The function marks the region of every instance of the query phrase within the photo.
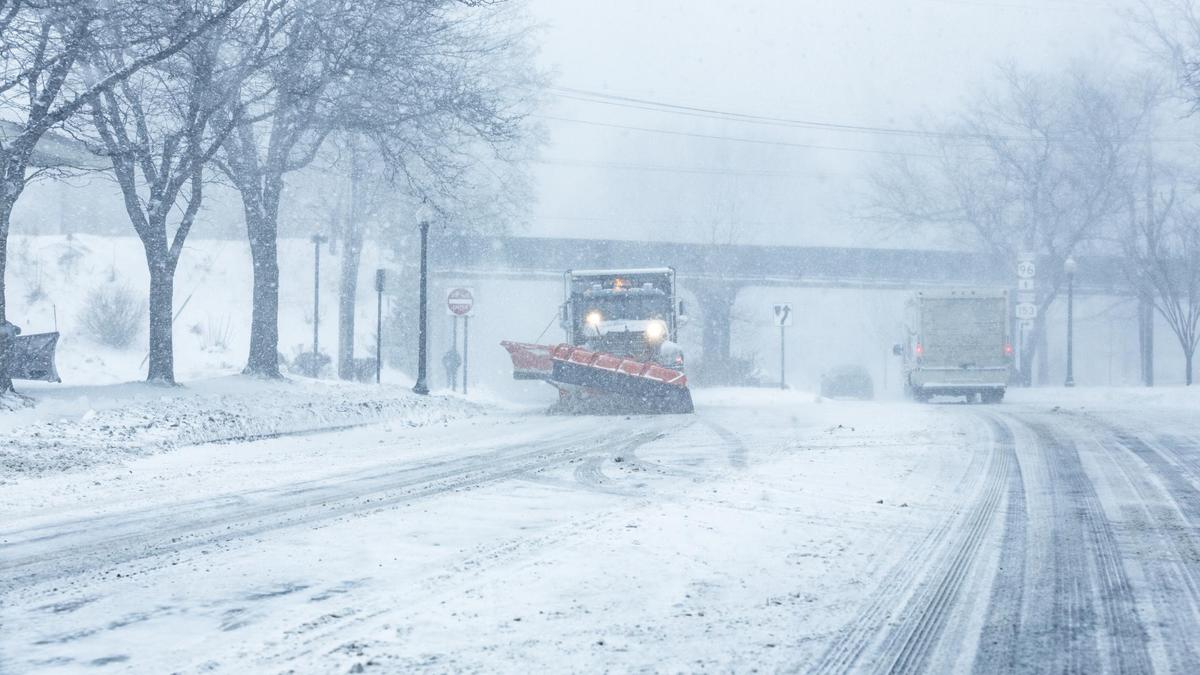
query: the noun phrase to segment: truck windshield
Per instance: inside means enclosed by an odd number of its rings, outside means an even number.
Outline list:
[[[658,294],[648,295],[615,294],[602,296],[581,298],[576,305],[578,321],[583,321],[592,311],[599,311],[603,321],[622,320],[630,320],[667,319],[670,311],[670,302],[666,295]]]

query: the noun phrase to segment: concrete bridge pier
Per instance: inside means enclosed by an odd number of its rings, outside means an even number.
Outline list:
[[[738,362],[732,356],[731,342],[733,311],[742,285],[722,280],[680,281],[680,286],[688,290],[696,298],[701,324],[701,354],[690,357],[692,371],[698,383],[715,385],[724,384],[734,384],[739,374]]]

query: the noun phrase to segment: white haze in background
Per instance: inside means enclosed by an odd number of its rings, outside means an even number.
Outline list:
[[[834,2],[771,0],[743,3],[617,0],[603,3],[533,0],[532,13],[546,25],[542,58],[558,86],[735,112],[856,125],[911,128],[922,115],[944,116],[957,109],[969,93],[992,77],[998,62],[1011,62],[1028,69],[1059,68],[1077,62],[1109,65],[1138,57],[1119,13],[1124,4],[1082,0],[841,0]],[[923,232],[906,241],[883,241],[873,226],[857,219],[864,173],[881,155],[859,152],[808,149],[674,136],[547,120],[550,141],[534,169],[538,199],[525,232],[529,235],[711,241],[715,230],[722,241],[757,244],[888,246],[948,245]],[[766,126],[602,105],[549,96],[548,116],[715,135],[871,150],[889,149],[896,139],[874,135]],[[729,171],[725,174],[672,172],[667,167]]]

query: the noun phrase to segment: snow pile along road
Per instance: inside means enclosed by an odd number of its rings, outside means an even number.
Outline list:
[[[321,431],[385,421],[416,427],[440,423],[482,412],[482,407],[454,397],[416,396],[403,387],[305,381],[271,382],[236,376],[203,381],[174,389],[138,384],[82,388],[47,395],[30,414],[10,413],[0,426],[0,482],[20,476],[42,475],[158,453],[182,446]]]

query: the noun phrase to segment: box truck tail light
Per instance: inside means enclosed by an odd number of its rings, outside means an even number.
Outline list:
[[[1014,353],[1013,346],[1007,343],[1004,345],[1003,352],[1005,357],[1011,358]]]
[[[923,345],[920,343],[916,343],[914,347],[914,353],[917,358],[923,357],[924,351]]]

